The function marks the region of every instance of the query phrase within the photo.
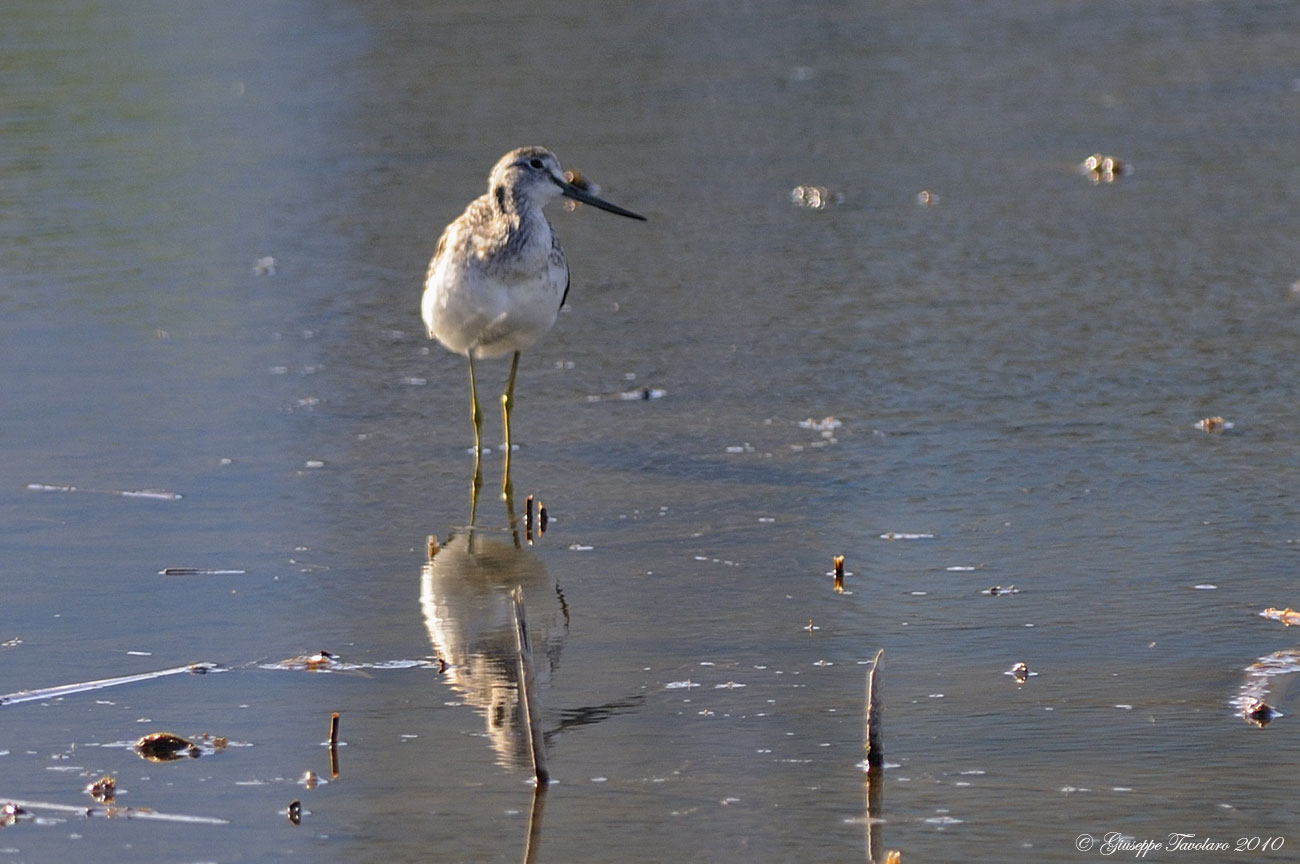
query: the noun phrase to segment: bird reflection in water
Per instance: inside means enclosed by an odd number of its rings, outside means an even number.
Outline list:
[[[525,538],[521,540],[519,520],[509,495],[505,501],[509,528],[499,532],[474,525],[475,503],[472,499],[470,526],[456,529],[442,544],[430,536],[428,558],[421,571],[420,604],[433,649],[446,664],[445,680],[485,717],[488,735],[500,765],[512,769],[532,764],[524,708],[520,696],[520,674],[512,592],[520,588],[526,605],[534,682],[539,689],[546,688],[559,666],[560,655],[568,633],[570,612],[561,587],[532,549],[533,538],[540,538],[544,524],[532,517],[533,503],[529,498]],[[597,723],[640,706],[645,698],[636,692],[626,698],[595,705],[556,709],[549,715],[556,719],[544,730],[545,743],[563,732]]]
[[[445,680],[485,717],[488,736],[500,765],[511,769],[532,765],[522,701],[512,591],[521,588],[526,605],[535,683],[545,687],[556,669],[568,628],[568,612],[561,588],[532,549],[521,541],[513,508],[507,501],[511,525],[506,538],[472,525],[456,531],[441,545],[430,537],[428,559],[422,569],[420,603],[433,649],[447,664]]]

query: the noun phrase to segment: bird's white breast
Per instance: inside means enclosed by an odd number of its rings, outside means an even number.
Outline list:
[[[464,354],[472,352],[476,358],[498,356],[530,347],[554,325],[567,282],[567,266],[545,219],[539,216],[522,235],[526,242],[510,242],[493,233],[473,229],[472,219],[477,215],[473,206],[449,226],[429,267],[422,303],[422,315],[429,334],[453,352]]]

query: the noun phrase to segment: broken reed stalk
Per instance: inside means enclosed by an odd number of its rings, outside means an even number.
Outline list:
[[[332,778],[337,779],[339,775],[338,738],[339,723],[340,717],[339,712],[333,712],[331,716],[330,728],[328,741],[330,754],[331,774]]]
[[[516,587],[511,593],[515,618],[520,699],[523,706],[528,741],[537,783],[543,785],[549,782],[549,772],[546,765],[545,742],[541,724],[540,712],[536,700],[531,648],[528,637],[522,587]]]
[[[879,676],[881,660],[884,652],[881,648],[875,656],[871,669],[867,675],[866,698],[865,739],[864,744],[866,761],[869,773],[883,768],[883,742],[881,684]]]

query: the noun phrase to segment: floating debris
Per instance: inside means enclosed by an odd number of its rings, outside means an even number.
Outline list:
[[[88,785],[85,790],[93,799],[100,803],[105,803],[114,799],[116,794],[116,780],[110,775],[103,775]]]
[[[302,655],[290,658],[271,664],[266,664],[261,668],[300,669],[316,670],[338,668],[342,665],[337,661],[337,655],[323,650],[311,655]]]
[[[1193,424],[1193,428],[1209,433],[1220,433],[1228,431],[1234,428],[1235,424],[1226,420],[1220,416],[1215,416],[1202,419]]]
[[[1039,673],[1030,671],[1027,665],[1023,662],[1016,662],[1005,674],[1011,676],[1020,684],[1025,683],[1028,677],[1035,677]]]
[[[1282,716],[1281,712],[1260,699],[1252,698],[1242,707],[1242,716],[1249,722],[1262,729],[1275,718]]]
[[[253,272],[255,276],[270,276],[276,274],[277,264],[277,260],[272,256],[265,256],[257,259],[253,268]]]
[[[586,398],[586,402],[617,401],[648,401],[660,399],[667,395],[667,391],[659,388],[644,387],[628,391],[623,391],[605,394],[589,394]]]
[[[202,754],[199,746],[192,741],[168,732],[159,732],[145,735],[136,742],[135,747],[137,754],[148,761],[157,762],[175,761],[184,758],[197,758]]]
[[[801,185],[795,187],[791,190],[790,199],[795,206],[806,209],[823,210],[830,206],[843,203],[844,197],[842,193],[830,189],[824,186]]]
[[[1282,649],[1260,658],[1245,669],[1245,679],[1238,690],[1238,694],[1228,702],[1248,721],[1262,726],[1283,714],[1266,702],[1276,678],[1300,672],[1300,649]]]
[[[808,429],[821,433],[822,437],[828,439],[833,438],[834,431],[844,425],[838,418],[828,416],[820,420],[809,418],[805,420],[799,421],[797,425],[801,428]]]
[[[1011,595],[1019,593],[1020,589],[1013,585],[1005,586],[995,585],[981,592],[983,594],[991,596],[996,596]]]
[[[886,540],[909,540],[934,539],[936,535],[932,533],[915,533],[890,532],[880,535],[879,539]]]
[[[16,823],[21,818],[31,816],[30,812],[15,802],[6,802],[0,809],[0,825],[10,826]]]
[[[437,658],[428,658],[416,660],[393,660],[377,662],[355,663],[344,663],[336,655],[326,651],[320,651],[315,654],[289,658],[276,662],[259,664],[258,668],[270,670],[326,672],[346,672],[364,670],[431,669],[445,671],[445,662]]]
[[[139,739],[133,747],[142,758],[155,762],[163,762],[209,755],[221,750],[225,750],[229,745],[229,738],[222,736],[214,736],[208,733],[196,736],[195,740],[186,739],[168,732],[160,732],[147,735]],[[251,746],[245,744],[237,746]]]
[[[1095,184],[1103,183],[1111,183],[1124,174],[1132,173],[1132,166],[1124,163],[1115,157],[1094,153],[1083,160],[1079,165],[1079,170]]]
[[[101,494],[133,498],[144,498],[158,500],[180,500],[183,496],[179,493],[163,490],[108,490],[84,488],[70,485],[56,485],[36,483],[30,483],[25,487],[31,491]]]
[[[1300,624],[1300,613],[1288,607],[1282,610],[1270,607],[1259,613],[1261,617],[1269,618],[1280,622],[1287,626]]]

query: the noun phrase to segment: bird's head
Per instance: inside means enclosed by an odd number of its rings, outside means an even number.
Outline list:
[[[503,156],[494,167],[490,175],[489,186],[491,195],[498,204],[509,198],[518,204],[531,204],[539,208],[559,196],[564,196],[619,215],[643,221],[644,217],[606,201],[566,180],[557,157],[545,147],[531,146],[513,150]]]

